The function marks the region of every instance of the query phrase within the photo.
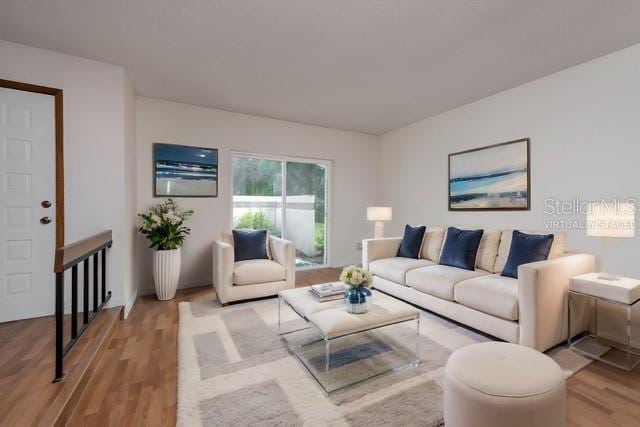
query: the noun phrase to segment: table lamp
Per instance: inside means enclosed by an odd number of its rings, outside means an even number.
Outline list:
[[[384,236],[384,221],[390,221],[392,218],[392,207],[367,207],[367,221],[375,221],[374,238],[380,238]]]
[[[603,238],[604,247],[601,259],[601,272],[598,279],[611,280],[619,280],[619,277],[606,272],[604,265],[608,240],[612,238],[631,238],[635,236],[635,205],[632,203],[604,202],[590,203],[587,218],[587,235],[597,237]]]

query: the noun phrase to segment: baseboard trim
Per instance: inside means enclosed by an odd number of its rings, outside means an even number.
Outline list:
[[[114,308],[121,307],[125,305],[125,302],[123,298],[114,298],[112,297],[108,303],[106,307],[107,308]]]
[[[200,283],[202,284],[191,284],[180,286],[178,287],[178,291],[188,289],[209,286],[213,288],[213,284],[209,283],[203,283],[205,284]],[[154,295],[155,293],[155,288],[148,288],[144,288],[138,289],[137,294],[139,296],[143,296]]]
[[[125,303],[123,313],[123,318],[125,319],[127,318],[135,303],[138,296],[138,291],[136,290],[135,289],[133,293]]]

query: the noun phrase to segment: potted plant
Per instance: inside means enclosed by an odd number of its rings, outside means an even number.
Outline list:
[[[358,314],[365,313],[369,310],[369,305],[372,294],[368,287],[372,283],[373,279],[372,275],[367,271],[361,268],[354,266],[349,266],[343,270],[339,279],[349,287],[345,293],[345,301],[348,312]]]
[[[186,236],[190,234],[190,229],[183,224],[193,213],[192,210],[181,211],[171,198],[164,202],[152,206],[147,213],[138,214],[142,221],[138,231],[147,237],[150,243],[149,247],[155,250],[153,254],[153,274],[157,299],[162,300],[171,300],[175,295],[180,274],[181,262],[181,253],[180,249]]]

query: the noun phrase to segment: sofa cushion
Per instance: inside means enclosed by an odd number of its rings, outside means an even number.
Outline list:
[[[405,284],[405,276],[408,271],[418,268],[430,265],[434,265],[435,263],[431,261],[423,259],[416,259],[400,257],[394,257],[375,260],[369,263],[369,269],[370,273],[399,284]]]
[[[496,260],[494,271],[496,273],[500,273],[503,269],[509,254],[513,232],[513,229],[506,229],[502,231],[501,239],[498,251],[498,256]],[[553,232],[554,238],[549,252],[548,259],[552,259],[557,258],[563,255],[565,251],[566,234],[562,232]],[[538,232],[534,231],[518,230],[523,233],[534,234],[549,234],[549,231],[542,231]]]
[[[275,261],[267,259],[254,259],[250,260],[239,261],[234,263],[233,282],[234,285],[248,285],[265,283],[281,281],[285,280],[286,274],[285,267]]]
[[[439,260],[440,252],[442,245],[446,229],[443,227],[427,227],[424,238],[421,255],[421,258],[427,259],[433,261],[437,263]]]
[[[399,248],[397,253],[397,257],[402,257],[418,259],[420,257],[420,253],[424,236],[426,230],[426,226],[421,226],[411,227],[408,223],[405,227],[404,234]]]
[[[448,227],[439,261],[439,264],[470,270],[475,270],[477,253],[482,235],[484,230],[463,230],[453,227]]]
[[[431,265],[433,266],[423,267],[409,271],[406,275],[406,284],[414,289],[439,298],[454,301],[454,288],[456,284],[465,280],[489,274],[488,272],[480,270],[469,270],[443,265]]]
[[[494,316],[508,320],[517,321],[519,317],[518,302],[518,281],[514,278],[502,276],[498,274],[493,274],[463,281],[457,284],[454,291],[455,301],[463,305]]]
[[[484,229],[483,232],[478,249],[476,257],[476,268],[488,271],[494,274],[495,270],[495,264],[501,239],[502,229]],[[455,226],[453,227],[463,230],[476,230],[483,227]]]
[[[501,275],[507,277],[518,278],[518,266],[529,263],[546,260],[548,256],[554,238],[554,234],[538,235],[524,233],[514,230],[511,243],[510,250],[506,263],[502,271]]]

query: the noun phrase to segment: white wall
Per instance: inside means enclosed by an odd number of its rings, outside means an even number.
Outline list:
[[[640,198],[640,44],[632,47],[566,70],[468,105],[384,134],[380,139],[379,195],[381,204],[394,207],[394,220],[389,230],[398,235],[404,223],[453,224],[543,229],[547,219],[561,218],[582,220],[583,215],[559,216],[544,215],[544,198],[570,201],[576,197],[584,201],[628,197]],[[531,210],[527,212],[447,212],[447,154],[462,150],[517,139],[531,137]],[[630,239],[617,239],[610,242],[605,262],[608,271],[640,278],[640,237]],[[603,254],[602,242],[597,238],[587,237],[585,230],[567,230],[569,250],[597,254],[601,259]]]
[[[377,138],[373,136],[234,113],[141,97],[137,97],[137,118],[138,211],[142,211],[161,199],[153,199],[152,162],[152,143],[157,142],[219,148],[219,196],[215,198],[176,198],[181,206],[196,210],[189,224],[193,229],[183,248],[183,265],[179,287],[210,284],[212,280],[211,246],[222,230],[230,228],[231,220],[230,199],[230,154],[231,150],[255,153],[305,157],[332,160],[332,198],[330,202],[333,212],[330,224],[330,261],[332,265],[341,265],[360,261],[361,252],[355,247],[361,239],[372,234],[372,225],[365,220],[366,206],[374,204],[376,199]],[[152,292],[151,253],[144,239],[139,236],[137,247],[138,278],[141,290],[147,293]]]
[[[111,305],[124,305],[125,299],[124,286],[125,254],[128,250],[126,241],[129,233],[125,228],[125,211],[123,194],[125,190],[124,162],[125,156],[125,71],[121,67],[12,43],[0,41],[0,78],[62,89],[64,100],[65,221],[66,242],[69,243],[107,229],[112,229],[114,234],[114,245],[109,255],[110,262],[107,275],[113,295]]]

